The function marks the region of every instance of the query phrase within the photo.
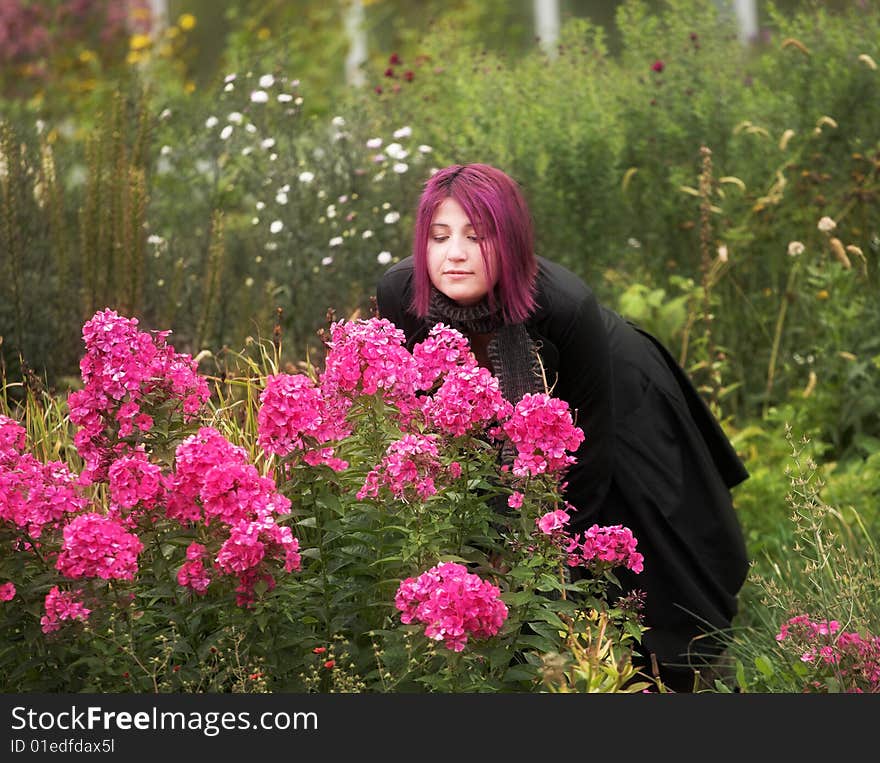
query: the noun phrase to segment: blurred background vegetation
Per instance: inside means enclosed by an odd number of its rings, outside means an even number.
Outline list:
[[[332,315],[368,314],[376,280],[389,264],[408,255],[413,208],[430,168],[474,160],[498,165],[522,183],[535,218],[539,252],[584,276],[604,302],[657,334],[686,366],[731,433],[753,476],[736,494],[754,558],[787,548],[784,426],[808,436],[842,525],[878,530],[876,474],[880,450],[880,306],[877,267],[880,250],[880,11],[876,2],[756,2],[750,31],[732,2],[701,0],[560,1],[558,36],[538,36],[533,2],[363,0],[178,1],[10,0],[0,5],[0,369],[8,379],[25,375],[59,391],[76,385],[82,323],[103,306],[140,318],[145,328],[173,329],[177,349],[201,354],[204,370],[223,374],[228,350],[239,352],[252,337],[282,336],[285,357],[292,364],[320,346],[317,333]]]

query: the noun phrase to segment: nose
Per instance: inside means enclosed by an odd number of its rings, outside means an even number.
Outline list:
[[[465,247],[461,238],[453,235],[450,239],[450,245],[447,252],[448,259],[458,262],[463,261],[467,259],[467,252]]]

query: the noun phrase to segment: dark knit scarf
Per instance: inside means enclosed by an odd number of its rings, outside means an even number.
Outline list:
[[[545,388],[538,352],[523,323],[505,323],[498,304],[493,311],[485,298],[475,305],[463,307],[432,286],[427,319],[431,325],[441,322],[469,336],[475,334],[493,334],[487,349],[493,374],[498,378],[503,397],[512,404],[516,404],[524,394],[545,392]]]

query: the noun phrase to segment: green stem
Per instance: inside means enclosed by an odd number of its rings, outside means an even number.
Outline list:
[[[796,261],[790,271],[780,305],[776,323],[768,368],[763,415],[766,416],[769,407],[771,394],[774,382],[777,359],[786,315],[795,281],[799,270],[800,262]]]

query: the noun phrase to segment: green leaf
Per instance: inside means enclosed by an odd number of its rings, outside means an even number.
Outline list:
[[[741,661],[737,661],[736,672],[736,678],[737,684],[744,692],[747,688],[747,684],[744,666]]]
[[[774,668],[770,660],[764,655],[760,655],[754,659],[755,665],[765,678],[771,678],[774,674]]]
[[[538,677],[538,671],[533,667],[529,665],[513,665],[505,673],[503,678],[504,682],[533,681]]]

